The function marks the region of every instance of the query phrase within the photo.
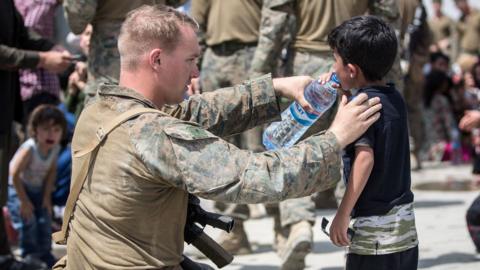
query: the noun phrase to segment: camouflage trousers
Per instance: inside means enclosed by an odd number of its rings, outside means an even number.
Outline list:
[[[228,55],[217,55],[211,48],[207,48],[203,57],[200,78],[201,87],[203,92],[208,92],[227,87],[241,83],[245,80],[249,79],[250,64],[255,52],[256,46],[250,46],[235,51]],[[256,152],[260,152],[265,150],[262,145],[261,138],[263,127],[256,127],[240,134],[229,137],[225,139],[242,149],[247,149]],[[244,205],[228,204],[216,202],[214,206],[225,214],[242,220],[246,219],[250,216],[248,205]]]
[[[404,76],[401,68],[400,61],[400,57],[398,53],[395,59],[395,60],[395,61],[392,67],[388,73],[386,75],[384,79],[386,83],[394,83],[396,88],[402,95],[403,97],[405,85],[404,84]]]
[[[104,22],[101,24],[94,24],[94,30],[90,42],[90,48],[87,62],[88,66],[88,80],[84,91],[86,95],[85,96],[84,104],[88,104],[95,98],[98,87],[101,83],[108,82],[118,82],[120,71],[120,57],[117,44],[120,28],[119,22],[115,21],[116,22]]]

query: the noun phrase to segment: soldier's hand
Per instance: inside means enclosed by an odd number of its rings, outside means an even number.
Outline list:
[[[343,96],[334,120],[329,129],[330,132],[334,133],[341,148],[343,148],[354,141],[362,135],[373,123],[379,119],[380,115],[379,111],[381,108],[380,99],[377,97],[369,99],[366,94],[362,93],[354,98],[353,100],[347,103],[347,97]]]
[[[67,51],[60,52],[56,51],[49,51],[45,52],[39,52],[40,59],[39,63],[37,67],[39,68],[43,68],[51,72],[58,73],[60,73],[67,69],[68,67],[71,63],[71,56],[69,52]]]
[[[310,113],[315,113],[314,109],[306,100],[304,96],[304,90],[307,85],[314,79],[308,76],[292,76],[294,77],[277,78],[273,79],[273,86],[277,94],[288,99],[295,100],[302,108]]]

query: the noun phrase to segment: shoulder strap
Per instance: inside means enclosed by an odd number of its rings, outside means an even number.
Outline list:
[[[84,156],[80,169],[73,180],[67,201],[63,218],[63,222],[61,231],[57,232],[52,235],[54,242],[58,244],[66,244],[66,240],[68,235],[68,228],[73,212],[77,200],[89,171],[91,163],[96,155],[96,151],[100,145],[111,131],[121,124],[134,117],[144,113],[149,113],[166,114],[156,109],[146,108],[137,108],[125,112],[117,116],[113,120],[98,128],[96,132],[96,139],[84,149],[74,152],[73,157],[78,158]]]

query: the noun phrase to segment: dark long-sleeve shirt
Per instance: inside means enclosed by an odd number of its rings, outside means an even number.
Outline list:
[[[34,68],[38,65],[39,59],[38,51],[46,51],[52,48],[54,44],[47,40],[42,38],[25,28],[22,18],[16,9],[12,0],[4,0],[0,2],[0,25],[2,25],[2,31],[0,31],[0,106],[3,114],[0,118],[0,135],[9,132],[13,119],[20,120],[21,116],[20,98],[18,76],[17,70],[20,68]]]

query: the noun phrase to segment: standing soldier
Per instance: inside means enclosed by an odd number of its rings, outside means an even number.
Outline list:
[[[476,55],[480,54],[480,12],[470,6],[467,0],[455,0],[456,6],[461,12],[461,16],[457,24],[457,29],[459,37],[459,55],[457,61],[465,72],[465,70],[470,70],[473,65],[477,59]]]
[[[233,1],[217,0],[196,0],[192,2],[191,12],[192,16],[199,24],[199,41],[202,48],[200,83],[202,91],[207,92],[226,87],[232,86],[254,76],[261,75],[250,73],[251,61],[259,62],[266,66],[264,72],[269,73],[275,71],[277,59],[267,62],[264,55],[255,53],[262,48],[257,46],[261,24],[271,23],[279,20],[271,10],[272,6],[280,5],[282,1],[244,0]],[[248,205],[226,205],[222,203],[216,203],[216,207],[226,214],[234,217],[236,222],[234,229],[230,234],[224,233],[220,238],[219,242],[229,252],[235,254],[247,254],[251,252],[251,247],[242,223],[250,216]],[[230,139],[236,146],[256,152],[264,151],[261,141],[261,127],[257,127]]]
[[[423,68],[429,59],[429,48],[431,43],[432,37],[427,20],[427,14],[424,6],[421,0],[401,0],[399,3],[399,8],[402,20],[401,35],[402,44],[405,44],[403,50],[408,62],[407,73],[405,79],[405,84],[404,95],[407,106],[408,114],[408,119],[410,135],[413,140],[413,148],[411,149],[416,161],[416,169],[421,169],[420,149],[424,139],[425,130],[422,121],[422,107],[424,80]]]
[[[64,0],[64,8],[66,18],[73,33],[79,35],[84,31],[88,24],[93,25],[93,31],[90,42],[90,46],[88,58],[88,82],[85,90],[86,94],[85,104],[91,98],[95,96],[98,85],[103,82],[114,81],[118,81],[120,68],[120,64],[119,53],[117,47],[117,41],[121,25],[125,18],[128,12],[143,5],[166,4],[176,6],[183,4],[186,0],[137,0],[133,1],[127,0]]]
[[[449,17],[443,13],[442,8],[442,0],[433,0],[432,2],[433,14],[431,18],[428,22],[430,28],[433,36],[432,44],[434,52],[439,50],[447,54],[451,57],[453,52],[453,47],[454,25],[454,21]]]
[[[291,17],[295,17],[296,25],[289,51],[290,75],[305,74],[314,77],[331,70],[334,59],[327,41],[327,35],[333,28],[349,18],[367,13],[379,16],[387,22],[394,25],[394,29],[399,29],[400,17],[396,0],[350,0],[346,1],[324,0],[289,0],[284,4],[270,8],[277,20],[261,24],[259,47],[255,52],[264,56],[260,62],[256,57],[252,60],[251,69],[253,74],[260,74],[268,72],[267,64],[277,60],[280,49],[281,41],[289,29],[288,24],[292,21]],[[283,269],[303,269],[305,265],[305,258],[312,248],[313,242],[312,227],[315,221],[315,202],[309,197],[283,201],[279,203],[279,208],[282,230],[278,230],[275,238],[278,242],[279,246],[278,250],[283,262]],[[304,138],[327,127],[331,122],[337,108],[335,108],[324,114],[306,133]],[[387,81],[394,81],[399,90],[403,89],[402,78],[398,53],[396,62],[387,76]],[[317,195],[317,206],[322,207],[336,206],[334,195],[334,186],[328,191]],[[287,239],[283,242],[281,232],[286,232]]]

